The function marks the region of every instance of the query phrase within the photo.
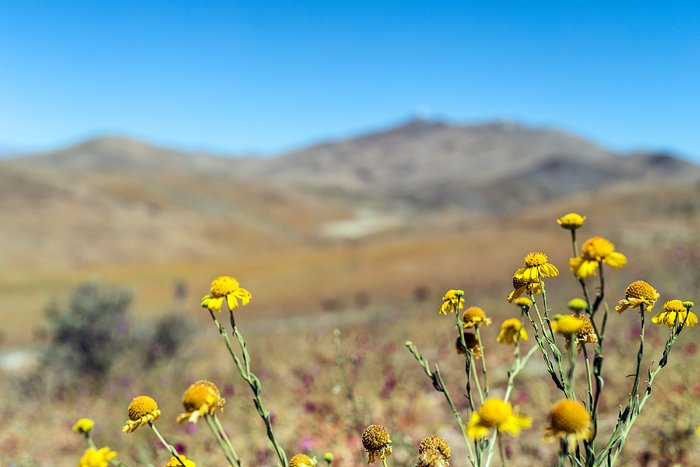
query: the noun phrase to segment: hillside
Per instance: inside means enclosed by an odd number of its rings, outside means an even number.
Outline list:
[[[412,298],[418,289],[433,291],[454,287],[455,276],[486,293],[501,293],[509,287],[507,274],[529,249],[546,249],[560,266],[566,264],[569,249],[552,219],[574,209],[590,216],[589,233],[608,235],[630,253],[642,253],[628,268],[632,279],[656,266],[643,253],[651,249],[670,252],[668,257],[685,268],[676,283],[700,284],[700,273],[686,265],[700,247],[700,168],[664,153],[643,153],[621,156],[582,139],[556,131],[501,124],[462,126],[411,121],[396,128],[270,158],[224,158],[157,147],[124,138],[95,139],[54,152],[0,161],[0,214],[4,220],[0,235],[0,316],[11,330],[10,345],[27,341],[36,330],[46,303],[83,280],[95,278],[132,285],[138,293],[136,307],[149,313],[162,311],[172,298],[173,282],[184,281],[195,291],[205,290],[208,278],[235,269],[252,289],[265,291],[255,297],[267,316],[316,312],[350,305],[361,296],[379,302],[388,300],[387,289],[398,302]],[[197,309],[197,293],[189,296],[186,306]]]
[[[271,158],[225,158],[153,146],[143,142],[117,137],[92,139],[58,151],[0,161],[0,211],[5,219],[14,219],[0,233],[0,264],[7,268],[123,264],[221,257],[241,257],[281,248],[313,247],[335,239],[359,238],[387,232],[398,234],[421,228],[419,219],[429,210],[432,216],[495,218],[521,209],[584,193],[591,195],[605,187],[639,182],[647,188],[670,182],[691,184],[700,178],[700,168],[667,154],[641,153],[623,157],[585,140],[556,130],[501,123],[461,126],[415,120],[390,129],[335,142],[330,142]]]

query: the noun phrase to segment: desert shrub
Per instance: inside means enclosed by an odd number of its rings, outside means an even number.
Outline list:
[[[144,355],[144,366],[151,366],[166,358],[171,358],[177,354],[181,347],[187,340],[189,335],[193,333],[194,325],[191,320],[180,314],[167,314],[158,319],[155,324],[151,333],[145,337],[146,341],[142,347],[147,349]]]
[[[128,346],[127,339],[129,332],[129,326],[126,314],[133,297],[131,292],[124,288],[117,288],[94,282],[78,285],[72,293],[67,305],[62,307],[55,303],[50,305],[47,313],[49,342],[42,359],[44,370],[49,370],[48,374],[55,389],[62,389],[80,378],[87,378],[98,383],[103,379],[99,377],[107,374],[117,358]]]

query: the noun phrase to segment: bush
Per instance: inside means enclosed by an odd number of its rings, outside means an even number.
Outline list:
[[[93,381],[99,382],[109,371],[116,359],[128,346],[129,327],[126,312],[132,301],[133,295],[128,289],[111,287],[94,282],[88,282],[77,286],[65,308],[55,305],[50,306],[48,312],[50,341],[43,358],[44,367],[49,369],[57,389],[62,389],[80,378],[89,378]]]

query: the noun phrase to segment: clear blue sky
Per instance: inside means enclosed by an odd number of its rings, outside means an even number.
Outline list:
[[[325,138],[340,137],[391,124],[415,114],[461,122],[504,119],[561,127],[617,149],[660,148],[675,150],[700,160],[700,2],[682,1],[438,1],[206,1],[90,0],[40,1],[4,1],[0,6],[0,144],[23,148],[48,148],[103,133],[117,133],[143,138],[156,143],[230,153],[283,151]]]

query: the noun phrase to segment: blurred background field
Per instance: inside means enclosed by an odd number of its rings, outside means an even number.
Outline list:
[[[118,451],[123,460],[139,465],[154,456],[166,457],[145,433],[121,434],[126,404],[140,392],[154,395],[164,414],[160,429],[203,465],[218,465],[218,451],[201,430],[175,425],[182,391],[197,378],[215,380],[228,400],[223,419],[243,459],[264,466],[273,459],[262,426],[206,312],[198,304],[212,278],[233,273],[254,295],[250,306],[236,311],[283,443],[290,452],[335,453],[340,465],[360,465],[363,461],[358,435],[368,423],[383,423],[394,432],[396,465],[412,465],[416,443],[426,434],[439,433],[453,443],[456,465],[462,465],[463,448],[448,411],[402,343],[409,339],[444,370],[454,394],[460,394],[464,371],[454,350],[453,321],[436,313],[445,289],[464,288],[468,304],[481,306],[495,319],[484,333],[494,389],[502,391],[511,350],[495,343],[501,321],[520,312],[504,300],[511,289],[511,276],[529,250],[546,251],[563,273],[548,286],[553,313],[565,312],[565,302],[581,293],[566,267],[571,254],[568,233],[557,226],[554,219],[571,210],[589,215],[580,239],[603,234],[630,258],[627,267],[608,274],[607,301],[614,306],[628,283],[641,278],[657,286],[663,299],[695,299],[700,286],[700,167],[667,154],[618,155],[556,131],[499,125],[468,127],[412,121],[390,130],[332,144],[266,160],[204,159],[212,167],[196,168],[201,156],[156,148],[124,139],[95,140],[54,153],[10,159],[0,164],[8,196],[2,196],[3,211],[15,221],[3,232],[2,315],[3,427],[0,433],[3,462],[24,465],[70,465],[81,451],[81,440],[69,430],[76,419],[87,415],[97,420],[96,439]],[[628,443],[625,462],[654,465],[688,461],[698,448],[693,430],[700,416],[691,404],[700,389],[693,367],[697,362],[694,329],[686,332],[657,386],[655,396]],[[76,369],[76,360],[58,358],[55,318],[69,309],[73,289],[86,282],[123,290],[132,297],[123,317],[113,324],[115,345],[107,370]],[[533,358],[516,391],[516,400],[535,421],[535,428],[509,444],[515,466],[555,457],[554,446],[540,442],[552,385],[539,359]],[[606,361],[605,423],[611,424],[629,388],[625,376],[633,371],[636,324],[630,315],[610,316],[609,344],[616,350]],[[472,182],[468,168],[447,174],[411,167],[423,163],[386,147],[427,145],[426,153],[436,155],[447,139],[467,147],[464,154],[456,152],[443,165],[473,164],[492,176]],[[373,155],[372,171],[404,164],[402,182],[375,181],[360,169],[363,152],[355,148],[325,182],[316,172],[327,158],[357,144]],[[649,362],[659,360],[665,329],[651,329]],[[518,171],[510,170],[510,137],[528,142],[518,144]],[[331,332],[341,330],[341,357],[348,361],[341,371]],[[46,345],[54,359],[44,366],[39,355]],[[350,387],[356,400],[346,398]]]
[[[249,346],[279,438],[288,453],[334,454],[339,467],[364,465],[360,434],[369,423],[383,424],[393,433],[393,466],[414,466],[418,441],[430,433],[445,436],[454,450],[451,466],[466,466],[464,446],[449,411],[403,343],[411,339],[431,362],[439,364],[459,408],[465,409],[463,359],[455,353],[453,319],[437,315],[443,293],[450,288],[465,289],[467,304],[483,307],[495,323],[483,331],[494,393],[502,391],[512,350],[495,343],[501,321],[520,312],[506,301],[513,274],[529,251],[544,251],[563,274],[547,283],[552,314],[565,312],[565,303],[581,293],[567,266],[572,252],[568,234],[554,220],[571,211],[589,216],[578,237],[606,236],[630,261],[606,276],[606,300],[612,309],[629,283],[641,278],[657,287],[662,302],[675,298],[700,302],[700,106],[697,27],[698,6],[685,1],[661,6],[649,2],[529,3],[321,2],[44,2],[40,0],[0,5],[0,377],[0,466],[75,466],[85,445],[70,429],[81,416],[94,419],[97,445],[110,445],[128,465],[164,465],[169,457],[145,430],[121,434],[129,400],[145,392],[155,397],[163,413],[158,425],[167,438],[201,466],[222,465],[223,458],[203,425],[175,425],[183,391],[197,379],[213,380],[228,401],[221,419],[246,465],[276,465],[263,426],[200,300],[217,275],[234,275],[254,300],[235,315]],[[654,395],[628,439],[621,465],[700,465],[698,351],[697,329],[686,329],[655,386]],[[533,428],[507,443],[512,465],[553,465],[557,446],[542,442],[545,413],[556,395],[541,360],[535,356],[519,379],[513,399],[533,421]],[[610,314],[601,429],[609,431],[629,391],[639,329],[631,314]],[[659,360],[667,329],[649,328],[646,366]]]

